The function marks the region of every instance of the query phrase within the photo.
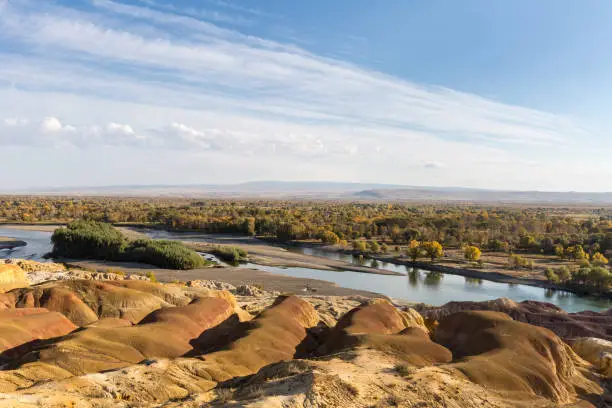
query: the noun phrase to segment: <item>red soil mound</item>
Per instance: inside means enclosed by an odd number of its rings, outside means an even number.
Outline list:
[[[323,355],[344,349],[360,346],[365,346],[393,354],[408,363],[419,366],[430,365],[434,363],[446,363],[451,361],[452,355],[447,349],[431,341],[425,328],[409,320],[407,315],[400,312],[391,304],[386,301],[375,301],[358,307],[347,313],[338,323],[323,346],[319,348],[318,354]]]
[[[59,313],[49,311],[45,309],[38,308],[36,309],[17,309],[0,311],[0,358],[5,359],[14,358],[20,354],[28,351],[31,346],[30,342],[37,340],[46,339],[63,336],[78,328],[68,320],[68,319]]]
[[[578,389],[585,390],[596,387],[581,374],[584,363],[571,349],[552,332],[546,329],[515,321],[505,314],[485,311],[458,312],[441,320],[435,334],[435,340],[452,351],[455,358],[462,358],[459,362],[446,367],[456,368],[474,382],[500,392],[509,392],[513,398],[525,400],[538,395],[559,402],[570,402]]]
[[[569,340],[580,337],[593,337],[612,340],[612,310],[600,313],[592,312],[568,313],[553,304],[533,301],[526,301],[517,303],[505,298],[481,302],[450,302],[440,307],[422,307],[418,310],[426,319],[439,320],[454,313],[471,310],[483,310],[504,312],[515,320],[547,328],[565,340]]]

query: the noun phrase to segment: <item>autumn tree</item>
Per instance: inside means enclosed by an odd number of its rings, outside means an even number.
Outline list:
[[[406,251],[406,254],[411,258],[412,262],[416,262],[416,261],[423,251],[419,242],[415,240],[411,240]]]
[[[563,245],[558,244],[557,246],[556,244],[554,251],[555,251],[555,255],[560,259],[562,259],[562,260],[566,258],[566,254],[565,249],[563,246]]]
[[[433,262],[438,258],[442,257],[444,253],[442,245],[437,241],[427,241],[422,244],[423,249],[426,254],[431,260]]]
[[[322,242],[328,245],[335,245],[339,243],[340,242],[340,238],[333,232],[328,230],[324,230],[326,231],[321,232],[319,236]]]
[[[371,240],[368,245],[371,252],[376,253],[380,252],[380,246],[376,240]]]
[[[575,245],[567,248],[565,251],[566,254],[569,259],[579,261],[586,260],[584,259],[588,260],[588,255],[584,250],[584,248],[580,245]]]
[[[545,275],[547,280],[551,283],[558,283],[560,279],[553,269],[549,268],[548,267],[545,271]]]
[[[478,247],[470,245],[469,245],[464,248],[464,258],[470,261],[477,261],[480,259],[481,255],[481,251]]]
[[[360,252],[365,252],[367,248],[366,246],[366,242],[361,240],[354,240],[352,246],[353,246],[353,250]]]
[[[593,256],[591,260],[591,263],[595,266],[603,267],[608,264],[608,260],[604,255],[599,252],[596,252]]]
[[[244,220],[243,225],[243,229],[246,234],[250,236],[254,236],[256,235],[255,226],[255,218],[251,217],[249,217]]]

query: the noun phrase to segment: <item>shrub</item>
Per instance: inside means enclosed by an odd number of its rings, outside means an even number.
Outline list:
[[[63,228],[56,229],[53,234],[51,240],[53,244],[53,255],[58,255],[69,258],[103,259],[110,260],[119,260],[127,245],[127,240],[120,231],[116,229],[109,224],[91,221],[76,221]]]
[[[218,246],[213,248],[211,252],[216,256],[223,261],[230,263],[237,263],[244,262],[248,261],[248,252],[240,248],[228,246]]]
[[[208,262],[202,256],[177,241],[159,240],[140,239],[132,242],[127,249],[126,256],[129,259],[138,262],[142,262],[168,269],[192,269],[202,267]]]
[[[199,254],[176,241],[168,241],[141,239],[130,242],[120,231],[109,224],[90,221],[76,221],[63,228],[56,229],[52,237],[53,256],[120,261],[143,262],[160,267],[175,269],[191,269],[204,266],[207,262]]]

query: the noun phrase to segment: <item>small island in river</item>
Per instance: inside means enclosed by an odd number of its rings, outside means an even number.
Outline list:
[[[9,237],[0,236],[0,250],[3,249],[12,249],[18,247],[26,246],[28,244],[24,241]]]

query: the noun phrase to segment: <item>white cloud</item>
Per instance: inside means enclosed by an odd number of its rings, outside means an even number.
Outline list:
[[[52,133],[59,132],[63,130],[67,130],[70,131],[75,129],[72,126],[66,127],[55,117],[48,117],[43,120],[41,124],[41,128],[43,132],[48,132]]]
[[[428,169],[439,169],[444,167],[444,164],[440,163],[441,162],[431,161],[433,162],[428,162],[424,164],[424,167]]]
[[[571,118],[507,104],[439,87],[425,86],[335,60],[315,55],[295,46],[253,37],[202,20],[207,16],[166,8],[148,0],[150,7],[140,7],[107,0],[94,0],[95,9],[89,12],[26,0],[12,3],[0,2],[0,35],[28,50],[27,54],[0,54],[0,113],[28,122],[0,122],[0,145],[45,146],[68,144],[85,150],[91,146],[135,147],[151,150],[169,150],[182,157],[189,154],[225,155],[244,158],[265,156],[271,159],[250,165],[274,166],[284,160],[305,161],[306,174],[319,174],[323,161],[333,157],[334,165],[325,166],[329,179],[345,173],[353,180],[377,176],[377,180],[421,184],[410,180],[409,168],[439,169],[425,174],[445,176],[444,184],[469,182],[482,175],[515,174],[529,184],[531,175],[524,170],[523,162],[539,163],[550,168],[571,156],[577,145],[588,148],[590,136],[581,123]],[[254,169],[237,163],[233,172],[239,180],[254,177]],[[495,186],[499,183],[483,180]]]

